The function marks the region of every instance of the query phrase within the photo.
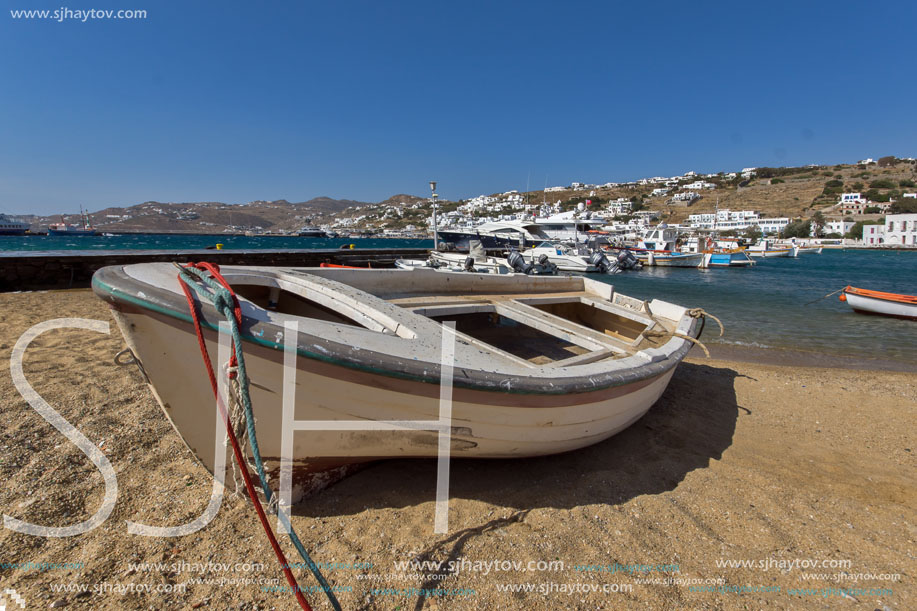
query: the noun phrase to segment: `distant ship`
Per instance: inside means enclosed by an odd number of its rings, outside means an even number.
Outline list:
[[[92,227],[87,216],[81,208],[80,211],[82,221],[82,225],[76,224],[67,224],[61,216],[62,223],[49,224],[49,235],[85,236],[94,236],[99,234],[94,227]]]
[[[0,214],[0,235],[24,235],[26,231],[30,228],[30,224],[12,220],[4,214]]]
[[[299,237],[322,238],[328,237],[325,231],[320,228],[313,226],[304,226],[299,230],[297,234]]]

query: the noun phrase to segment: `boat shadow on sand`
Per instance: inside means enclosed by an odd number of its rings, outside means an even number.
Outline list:
[[[513,460],[479,459],[452,460],[450,474],[450,498],[475,500],[516,509],[518,515],[537,508],[569,508],[591,504],[621,504],[639,495],[656,494],[672,490],[693,470],[707,467],[711,459],[718,459],[731,444],[739,412],[751,414],[747,409],[738,405],[734,385],[739,374],[733,370],[684,361],[678,368],[664,394],[643,418],[624,431],[601,443],[575,451],[551,456]],[[369,509],[409,507],[434,501],[437,462],[433,459],[395,459],[376,463],[294,506],[294,515],[317,517],[354,515]]]

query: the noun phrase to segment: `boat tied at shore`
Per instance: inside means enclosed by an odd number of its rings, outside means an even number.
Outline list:
[[[912,320],[917,320],[917,296],[876,291],[847,286],[842,291],[839,297],[839,301],[846,302],[856,313],[879,315]]]

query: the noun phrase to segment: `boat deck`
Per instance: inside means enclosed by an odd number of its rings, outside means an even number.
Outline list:
[[[552,293],[494,294],[479,294],[470,296],[442,295],[411,296],[389,299],[390,303],[439,322],[454,321],[458,332],[518,362],[555,367],[584,364],[611,358],[624,358],[642,349],[659,347],[659,337],[645,335],[646,330],[671,332],[675,325],[650,317],[647,313],[633,312],[600,301],[589,291]]]

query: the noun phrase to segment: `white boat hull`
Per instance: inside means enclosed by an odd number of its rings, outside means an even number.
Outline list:
[[[754,250],[749,248],[745,251],[750,257],[761,258],[782,258],[789,257],[793,254],[793,249],[784,249],[762,250]]]
[[[649,252],[645,253],[634,253],[637,257],[644,265],[664,267],[698,267],[702,265],[704,257],[703,253],[656,253]]]
[[[363,327],[340,324],[323,312],[291,316],[302,321],[297,347],[293,420],[360,421],[438,421],[440,416],[439,359],[444,327],[432,316],[457,317],[494,312],[587,349],[550,357],[549,362],[506,354],[475,335],[457,334],[452,409],[451,452],[453,457],[502,458],[544,455],[582,448],[610,437],[640,418],[659,398],[691,344],[677,336],[664,340],[645,339],[640,330],[654,325],[695,336],[700,324],[681,307],[655,300],[644,310],[643,302],[615,294],[610,286],[581,277],[505,276],[486,274],[441,274],[429,269],[412,271],[328,269],[289,270],[225,267],[222,272],[242,296],[245,357],[259,444],[268,472],[278,474],[285,429],[283,418],[284,384],[283,321],[292,317],[258,309],[255,288],[276,286],[317,300],[332,298],[335,311],[362,322]],[[131,350],[138,359],[166,416],[204,466],[213,471],[217,452],[226,452],[210,385],[199,355],[198,341],[176,282],[169,285],[170,265],[151,264],[99,270],[94,279],[95,292],[112,304],[113,314]],[[292,447],[295,497],[319,489],[356,464],[391,457],[435,457],[438,451],[438,434],[433,430],[294,432]],[[612,325],[605,333],[572,323],[563,309],[583,299]],[[410,290],[434,284],[449,295],[465,295],[471,287],[493,287],[491,310],[482,299],[412,296]],[[220,353],[213,309],[202,303],[205,341],[212,358]],[[363,290],[342,286],[331,278],[361,278]],[[523,327],[510,327],[511,342],[525,341]],[[381,300],[366,290],[396,294]],[[575,301],[559,296],[566,291]]]
[[[917,320],[917,304],[911,304],[903,303],[859,295],[850,292],[845,293],[846,301],[855,312],[888,316],[892,317]]]

